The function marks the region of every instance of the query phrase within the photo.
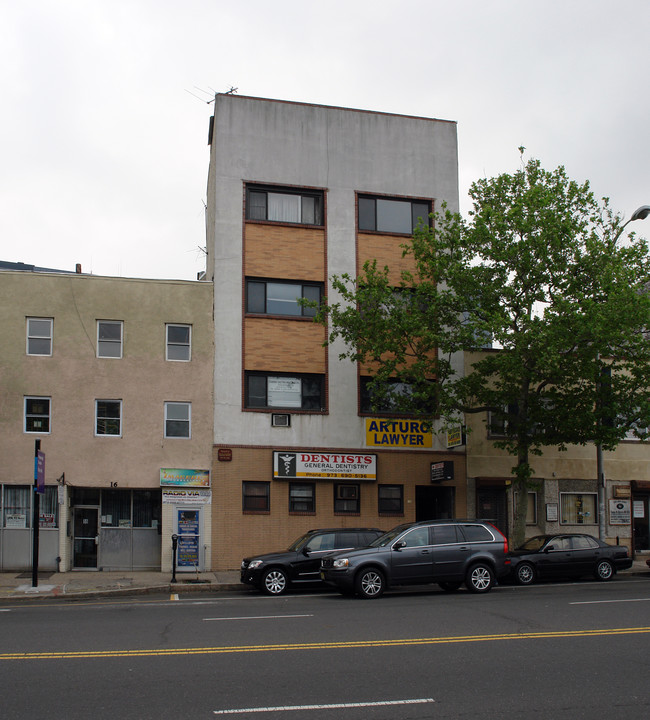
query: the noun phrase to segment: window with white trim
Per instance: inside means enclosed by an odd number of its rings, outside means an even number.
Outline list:
[[[53,318],[44,318],[28,317],[26,325],[26,355],[48,356],[52,356],[53,322]]]
[[[39,397],[29,396],[24,398],[24,432],[28,433],[43,434],[50,434],[51,405],[51,398],[47,397]]]
[[[108,436],[121,437],[122,433],[122,400],[95,400],[95,436]]]
[[[183,361],[187,362],[191,360],[191,325],[179,324],[166,324],[166,360],[171,361]]]
[[[164,402],[165,430],[164,434],[165,438],[191,438],[191,403],[187,402]]]
[[[97,357],[106,358],[121,358],[123,350],[123,321],[109,321],[97,320]]]

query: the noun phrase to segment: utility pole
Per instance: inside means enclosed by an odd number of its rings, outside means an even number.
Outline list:
[[[39,548],[40,501],[40,496],[38,484],[39,474],[40,439],[35,439],[34,464],[33,508],[32,528],[33,532],[32,553],[32,587],[38,587],[38,570]]]

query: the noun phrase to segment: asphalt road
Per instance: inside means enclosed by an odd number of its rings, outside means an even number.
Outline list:
[[[523,587],[500,586],[484,597],[461,591],[448,595],[435,587],[399,590],[373,601],[345,598],[335,593],[298,593],[275,599],[251,593],[223,593],[219,597],[197,596],[132,598],[114,601],[0,604],[0,717],[4,720],[38,718],[79,720],[192,718],[394,720],[429,718],[494,718],[576,720],[581,718],[632,719],[650,716],[650,578],[621,576],[608,584],[591,581]]]

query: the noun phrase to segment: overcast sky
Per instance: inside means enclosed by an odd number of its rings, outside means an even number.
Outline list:
[[[84,272],[120,276],[194,279],[205,263],[199,247],[205,246],[204,211],[208,163],[207,132],[213,94],[237,87],[237,94],[455,120],[458,124],[461,209],[468,211],[467,190],[472,180],[518,169],[520,144],[549,170],[562,163],[575,181],[589,180],[597,196],[608,195],[614,208],[627,217],[640,205],[650,204],[650,4],[649,0],[330,0],[321,3],[292,0],[22,0],[0,0],[0,259],[71,270],[80,262]],[[634,229],[650,238],[650,219]]]

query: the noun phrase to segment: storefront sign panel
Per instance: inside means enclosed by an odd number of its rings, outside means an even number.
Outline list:
[[[610,525],[631,525],[631,505],[630,500],[622,499],[609,499]]]
[[[197,504],[211,504],[211,499],[212,495],[211,490],[197,489],[162,489],[162,502],[169,504],[182,504],[186,503]]]
[[[433,436],[430,422],[419,420],[393,420],[366,418],[365,424],[366,430],[366,446],[419,449],[433,448]]]
[[[210,470],[167,468],[160,468],[160,485],[187,487],[210,487]]]
[[[319,479],[337,478],[375,481],[377,477],[376,462],[376,455],[363,453],[282,452],[273,452],[273,476],[277,479],[310,478]]]

